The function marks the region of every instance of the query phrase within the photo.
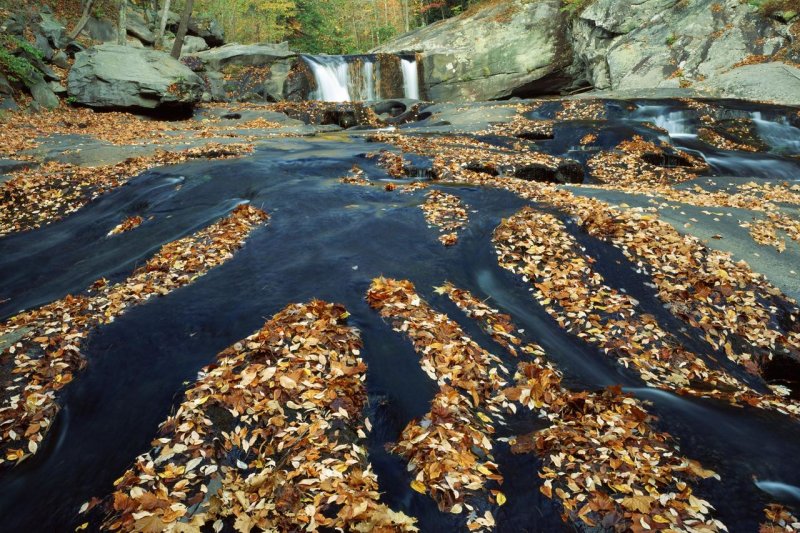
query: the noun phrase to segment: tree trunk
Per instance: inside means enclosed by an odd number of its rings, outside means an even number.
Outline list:
[[[193,7],[194,0],[187,0],[180,22],[174,45],[171,52],[171,56],[176,59],[180,59],[181,50],[183,45],[183,41],[187,32],[189,21]]]
[[[119,45],[126,45],[127,41],[127,0],[119,0],[119,8],[118,31],[118,39],[117,41]]]
[[[73,41],[82,32],[90,17],[91,10],[94,0],[86,0],[84,4],[84,8],[81,17],[72,31],[68,34],[68,38]]]
[[[155,47],[161,47],[165,32],[171,1],[172,0],[165,0],[163,4],[161,17],[156,36],[155,43]]]

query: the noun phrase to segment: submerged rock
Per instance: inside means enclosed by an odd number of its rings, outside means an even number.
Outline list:
[[[97,108],[123,108],[166,111],[190,108],[200,101],[203,90],[203,80],[190,69],[164,52],[107,44],[103,44],[77,54],[75,63],[68,77],[68,91],[77,103]]]

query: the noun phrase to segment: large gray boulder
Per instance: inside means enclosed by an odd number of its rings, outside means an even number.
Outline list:
[[[524,97],[556,92],[572,83],[566,71],[572,62],[572,52],[567,36],[568,23],[567,14],[561,11],[561,0],[544,0],[533,2],[522,0],[512,0],[494,4],[473,14],[460,16],[439,22],[401,37],[376,49],[378,53],[420,52],[422,57],[424,75],[423,84],[427,90],[427,98],[440,101],[496,99],[515,96]]]
[[[209,70],[223,71],[226,67],[234,65],[242,67],[247,66],[261,66],[270,65],[279,60],[296,57],[295,53],[290,51],[286,43],[276,44],[245,44],[232,43],[190,55],[200,59]]]
[[[140,13],[132,9],[127,18],[126,28],[127,34],[133,36],[146,45],[152,45],[155,41],[155,36],[148,23]]]
[[[97,108],[103,108],[168,111],[180,108],[186,109],[200,101],[203,90],[203,80],[187,67],[164,52],[107,44],[102,44],[88,49],[76,55],[76,61],[68,76],[68,93],[77,103]]]
[[[688,3],[675,0],[595,0],[572,24],[571,35],[575,57],[573,75],[584,80],[596,88],[625,91],[643,89],[684,87],[701,90],[717,88],[716,78],[724,77],[725,94],[736,97],[746,97],[754,92],[753,84],[768,90],[775,77],[750,80],[731,74],[755,56],[771,57],[789,45],[791,39],[787,25],[764,16],[748,3],[735,0],[696,0]],[[781,98],[782,103],[800,103],[800,92],[771,91]],[[736,85],[747,84],[738,91]]]
[[[771,62],[759,64],[745,65],[729,71],[713,78],[702,84],[703,88],[717,96],[727,98],[735,98],[775,102],[791,105],[800,105],[800,68],[781,62]]]
[[[181,50],[181,56],[189,55],[210,49],[205,40],[199,37],[188,35],[186,35],[183,42]],[[162,45],[162,49],[166,51],[171,51],[175,41],[174,37],[164,37]]]

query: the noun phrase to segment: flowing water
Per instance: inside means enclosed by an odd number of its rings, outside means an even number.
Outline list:
[[[316,88],[309,96],[310,99],[330,102],[375,101],[390,97],[399,97],[418,100],[420,96],[418,66],[416,58],[387,55],[311,56],[302,56],[313,75]],[[384,94],[382,90],[381,77],[386,76],[385,69],[395,70],[391,67],[397,67],[403,78],[398,82],[403,88],[403,95]]]
[[[419,208],[426,191],[408,194],[342,184],[337,180],[357,163],[374,179],[389,179],[365,154],[382,146],[342,134],[330,139],[277,139],[264,144],[253,155],[241,159],[192,163],[149,171],[69,217],[41,229],[0,238],[0,319],[82,290],[97,278],[122,279],[165,243],[201,229],[245,201],[269,212],[271,224],[256,231],[236,257],[185,288],[136,308],[94,333],[85,347],[88,366],[59,397],[63,409],[39,453],[15,469],[1,473],[0,531],[70,531],[82,521],[76,511],[88,498],[110,494],[113,483],[150,444],[158,426],[180,402],[185,385],[224,348],[260,328],[266,319],[289,303],[319,298],[345,304],[362,335],[374,429],[368,447],[387,504],[418,517],[423,531],[453,530],[458,519],[440,512],[429,498],[410,490],[404,463],[384,450],[410,420],[425,413],[436,386],[422,371],[410,343],[385,324],[363,299],[372,278],[382,275],[413,281],[422,297],[457,321],[478,343],[502,356],[504,352],[433,288],[448,280],[512,315],[527,339],[542,344],[551,360],[563,371],[569,388],[595,390],[615,383],[653,404],[651,410],[659,416],[659,428],[676,436],[682,452],[721,474],[722,480],[701,482],[698,493],[712,502],[731,531],[755,531],[766,502],[800,503],[800,424],[780,416],[706,400],[686,398],[645,387],[638,377],[565,332],[532,298],[524,283],[498,266],[490,238],[495,226],[527,203],[505,191],[462,186],[436,186],[458,195],[469,206],[470,221],[455,247],[443,248]],[[558,506],[538,491],[537,461],[532,455],[514,456],[501,444],[495,454],[506,480],[503,486],[509,501],[495,514],[499,531],[565,531]],[[603,243],[581,235],[582,243],[597,258],[609,283],[627,291],[652,308],[664,326],[698,349],[657,304],[657,297],[620,253]],[[554,140],[542,142],[542,149],[565,154],[585,132],[586,124],[562,125]],[[147,220],[141,227],[111,239],[104,237],[119,221],[120,213],[141,215]],[[633,115],[606,126],[609,142],[636,129],[645,115]],[[686,134],[686,117],[649,111],[673,134]],[[726,154],[681,135],[675,142],[684,141],[710,159],[723,156],[731,166],[739,153]],[[750,154],[768,175],[773,161],[792,161],[774,154]],[[353,96],[344,85],[331,83],[324,92],[331,98]],[[322,68],[339,84],[341,70],[332,63]]]

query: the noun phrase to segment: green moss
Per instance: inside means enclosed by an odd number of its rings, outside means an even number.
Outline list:
[[[24,83],[29,84],[35,81],[36,67],[30,61],[23,57],[18,57],[13,53],[21,49],[39,60],[43,57],[40,51],[27,42],[13,36],[5,35],[0,35],[0,71],[12,81],[20,81]]]
[[[570,16],[575,17],[579,15],[594,1],[592,0],[563,0],[563,5],[561,9],[563,11],[569,13]]]

